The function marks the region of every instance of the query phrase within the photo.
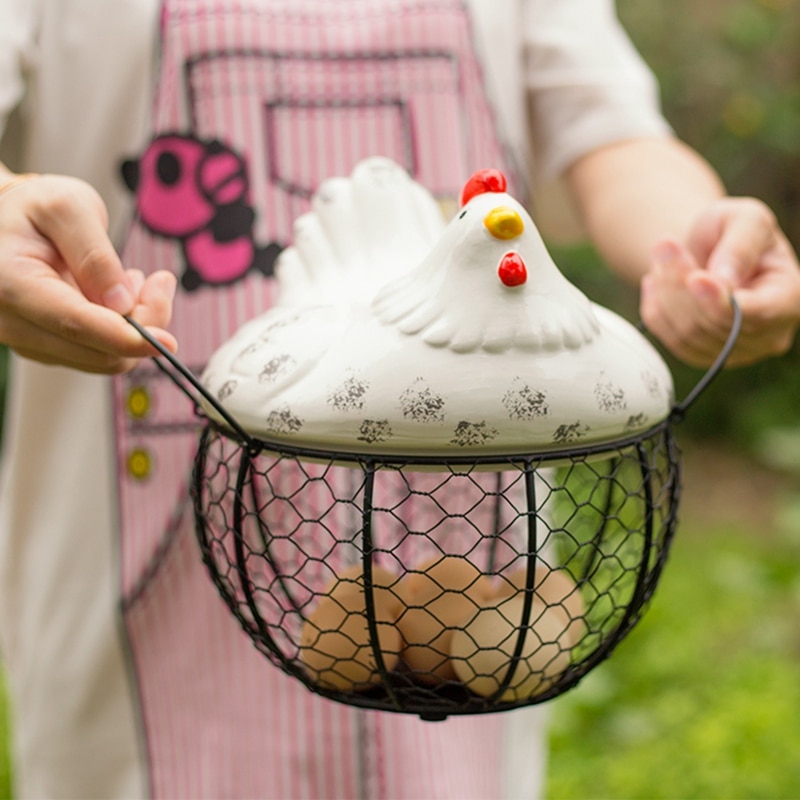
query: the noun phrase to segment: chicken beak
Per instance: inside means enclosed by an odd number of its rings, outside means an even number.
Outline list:
[[[505,240],[509,240],[518,237],[524,231],[524,223],[518,212],[511,208],[503,206],[499,206],[491,210],[484,218],[484,225],[492,236],[498,239]]]

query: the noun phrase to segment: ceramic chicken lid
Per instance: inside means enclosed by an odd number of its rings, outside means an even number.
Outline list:
[[[460,212],[446,225],[432,196],[399,166],[381,157],[362,161],[349,177],[326,180],[314,197],[311,211],[296,221],[294,244],[283,252],[277,268],[281,299],[273,309],[247,323],[213,355],[202,377],[203,384],[247,433],[260,439],[332,452],[447,456],[533,453],[618,440],[648,428],[669,416],[674,394],[671,374],[660,355],[632,324],[587,298],[558,271],[526,209],[506,192],[502,174],[489,170],[475,174],[464,187]],[[210,404],[205,413],[221,421]]]

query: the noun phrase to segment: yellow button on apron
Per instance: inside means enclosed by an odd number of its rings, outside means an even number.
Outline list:
[[[128,453],[127,460],[127,470],[130,476],[137,480],[145,480],[151,475],[153,468],[153,462],[152,457],[149,451],[143,448],[135,448]]]
[[[142,386],[135,386],[128,392],[127,405],[128,411],[131,416],[137,419],[141,419],[147,416],[151,408],[151,400],[150,395],[146,387]]]

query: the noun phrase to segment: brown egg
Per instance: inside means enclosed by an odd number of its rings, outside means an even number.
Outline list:
[[[454,627],[475,614],[491,591],[491,585],[487,577],[467,559],[457,556],[440,556],[429,561],[406,574],[398,585],[398,594],[405,607],[397,620],[404,644],[402,658],[415,677],[424,683],[435,683],[456,678],[449,660],[450,642]]]
[[[381,677],[369,631],[363,573],[359,565],[349,568],[333,580],[302,627],[299,657],[310,678],[321,687],[343,691],[357,691],[366,689],[380,681]],[[398,665],[401,647],[401,637],[395,622],[402,607],[393,588],[398,578],[386,569],[372,567],[372,593],[378,636],[378,645],[385,670],[390,671]]]
[[[548,606],[562,610],[567,618],[565,633],[572,648],[585,636],[586,629],[585,614],[586,610],[582,594],[575,581],[565,569],[553,569],[540,563],[535,565],[535,575],[533,583],[535,600]],[[526,568],[521,568],[500,579],[500,586],[494,591],[497,598],[506,598],[526,590]]]
[[[497,692],[511,668],[513,654],[517,645],[523,614],[524,593],[517,593],[493,603],[489,603],[453,634],[450,646],[451,663],[458,678],[472,691],[487,698]],[[569,621],[563,608],[559,606],[548,606],[534,599],[522,650],[507,687],[499,697],[504,701],[523,701],[543,692],[556,681],[570,664],[570,643],[565,633]]]

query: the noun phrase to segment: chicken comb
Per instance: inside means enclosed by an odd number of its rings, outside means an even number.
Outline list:
[[[460,200],[460,206],[463,207],[475,196],[486,193],[504,193],[507,189],[507,180],[504,174],[500,171],[496,169],[483,169],[475,172],[467,181],[462,189]]]

